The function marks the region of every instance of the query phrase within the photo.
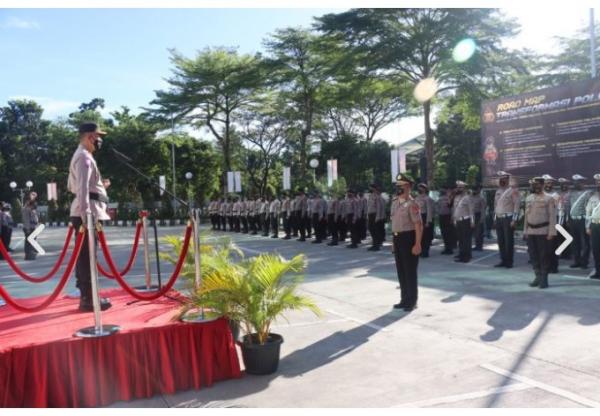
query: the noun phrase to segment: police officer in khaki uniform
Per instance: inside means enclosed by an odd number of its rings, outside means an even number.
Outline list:
[[[331,241],[326,245],[333,246],[338,245],[338,227],[337,229],[338,218],[337,216],[339,204],[339,198],[334,194],[328,204],[327,211],[327,223],[329,235],[331,236]]]
[[[308,214],[308,200],[303,189],[299,189],[295,207],[296,216],[298,223],[298,229],[300,234],[300,238],[296,240],[302,242],[306,241],[306,232],[307,228],[306,223],[308,220],[307,216]]]
[[[555,178],[548,174],[541,175],[544,180],[544,192],[553,198],[555,202],[555,206],[558,207],[560,202],[560,198],[559,193],[555,191],[554,187],[556,182]],[[550,256],[550,260],[549,273],[558,273],[559,257],[555,253],[559,242],[558,238],[553,238]],[[557,207],[557,220],[558,222],[558,211]]]
[[[484,233],[484,215],[486,211],[486,202],[485,198],[481,194],[481,185],[474,185],[471,198],[473,203],[474,213],[475,226],[473,230],[473,236],[475,243],[473,250],[478,251],[483,251]]]
[[[570,197],[570,203],[571,207],[570,212],[571,221],[570,224],[573,238],[574,238],[573,244],[574,263],[569,267],[586,269],[589,263],[590,247],[590,241],[589,236],[585,230],[585,208],[592,193],[584,189],[584,185],[586,178],[578,174],[572,177],[574,184],[574,188],[571,192]]]
[[[279,238],[279,219],[281,211],[281,201],[275,196],[272,200],[269,206],[269,215],[270,219],[271,233],[272,233],[271,238]]]
[[[417,185],[418,195],[415,199],[419,206],[421,213],[423,225],[422,251],[420,256],[424,258],[429,257],[429,251],[434,235],[434,204],[433,200],[429,195],[429,188],[424,182]]]
[[[71,159],[68,180],[68,190],[75,196],[70,209],[70,220],[76,230],[87,221],[87,214],[91,212],[94,221],[111,220],[106,211],[108,199],[106,190],[102,182],[102,177],[92,154],[100,148],[102,141],[101,136],[107,134],[98,128],[97,123],[82,123],[79,128],[80,143]],[[77,260],[76,271],[77,287],[81,292],[79,310],[88,312],[93,311],[93,304],[91,284],[91,274],[89,254],[88,238],[84,238],[80,254]],[[112,306],[108,299],[100,298],[100,304],[101,310],[106,310]]]
[[[458,235],[459,254],[455,257],[455,262],[462,262],[466,263],[471,261],[472,255],[472,231],[475,225],[473,204],[471,197],[466,190],[466,183],[461,181],[457,181],[455,196],[453,202],[453,219]]]
[[[318,244],[322,242],[327,236],[326,230],[327,210],[327,203],[321,196],[319,191],[315,191],[314,196],[312,203],[312,219],[314,231],[315,239],[314,244]]]
[[[593,176],[596,183],[596,190],[590,197],[586,206],[586,232],[591,238],[591,246],[595,267],[595,269],[589,277],[593,279],[600,279],[600,173]]]
[[[518,190],[510,186],[510,174],[500,170],[497,174],[499,178],[499,187],[496,191],[494,205],[495,222],[499,249],[501,258],[501,262],[493,267],[501,267],[512,268],[514,256],[514,234],[516,223],[519,217],[520,203],[520,196]]]
[[[559,178],[558,183],[560,188],[557,208],[558,214],[558,223],[563,226],[568,233],[571,234],[570,225],[570,181],[565,178]],[[571,256],[571,244],[561,253],[560,258],[565,259],[569,259]],[[556,238],[558,247],[566,240],[561,233],[558,233]]]
[[[285,235],[283,239],[287,240],[291,239],[291,214],[292,210],[290,197],[287,192],[283,192],[283,200],[281,206],[281,211],[282,223]]]
[[[357,248],[360,241],[360,218],[361,204],[359,199],[358,199],[354,190],[350,189],[347,193],[346,210],[346,225],[347,223],[350,231],[351,244],[345,246],[352,249]]]
[[[534,192],[527,197],[525,211],[524,238],[526,238],[531,261],[535,274],[535,278],[530,284],[531,287],[538,287],[542,289],[548,287],[548,276],[550,264],[550,258],[553,248],[553,240],[556,235],[556,223],[557,215],[555,199],[543,191],[544,181],[543,177],[534,177],[532,183]]]
[[[394,309],[402,309],[406,311],[411,311],[417,307],[418,293],[418,279],[417,272],[419,257],[421,250],[421,243],[423,228],[422,219],[418,203],[411,197],[410,193],[414,181],[407,174],[400,174],[396,176],[397,194],[392,202],[391,211],[391,216],[393,239],[392,249],[394,253],[396,267],[401,293],[400,303],[394,305]]]
[[[367,203],[368,227],[371,235],[372,243],[370,248],[367,249],[370,251],[379,251],[382,245],[385,232],[385,201],[381,195],[380,189],[377,184],[371,184],[369,196]]]
[[[452,255],[455,247],[455,232],[452,217],[452,201],[449,187],[441,187],[440,196],[437,202],[437,207],[438,219],[444,245],[444,250],[440,253],[443,255]]]

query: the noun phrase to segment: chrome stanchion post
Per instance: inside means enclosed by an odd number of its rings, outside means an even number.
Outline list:
[[[75,336],[82,337],[100,337],[110,335],[118,331],[120,327],[116,325],[102,325],[99,294],[98,287],[98,277],[96,253],[96,249],[95,226],[91,212],[87,214],[88,247],[89,251],[90,271],[91,281],[92,297],[95,325],[92,327],[87,327],[80,330],[75,333]]]
[[[96,334],[102,331],[102,326],[99,295],[98,290],[98,275],[97,268],[95,229],[91,212],[87,214],[88,245],[89,251],[89,256],[91,279],[92,297],[94,313],[95,327]]]
[[[150,250],[148,232],[148,221],[147,223],[148,211],[143,210],[140,213],[142,228],[144,251],[144,259],[145,281],[145,285],[140,286],[136,286],[135,289],[141,292],[150,292],[155,291],[160,289],[157,285],[152,285],[151,279],[150,256]]]
[[[149,249],[149,245],[147,223],[147,215],[143,214],[142,217],[142,225],[144,244],[144,260],[146,290],[151,290],[151,275],[150,268]]]
[[[199,223],[199,210],[194,208],[193,234],[194,232],[194,251],[195,273],[195,288],[199,289],[201,285],[201,269],[200,246]]]
[[[200,221],[199,214],[199,209],[194,209],[192,212],[193,240],[195,271],[194,289],[199,290],[202,284],[201,275],[201,267],[200,240],[199,225]],[[180,319],[185,322],[196,323],[206,322],[215,320],[218,317],[206,317],[204,308],[201,305],[200,310],[200,314],[196,316],[192,315],[185,315]]]

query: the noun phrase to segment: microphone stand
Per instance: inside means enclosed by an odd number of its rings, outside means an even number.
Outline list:
[[[141,171],[130,163],[132,159],[117,150],[111,146],[109,148],[116,157],[119,162],[126,166],[140,177],[145,179],[149,183],[173,198],[180,204],[187,208],[191,218],[194,218],[193,214],[188,203],[177,197],[172,193],[163,187],[155,180]],[[158,239],[156,221],[156,216],[153,217],[152,222],[155,240],[155,244],[156,260],[158,276],[158,290],[161,290],[162,286],[159,257]],[[175,298],[168,295],[164,296],[170,299],[184,304],[180,299]],[[135,300],[126,304],[129,305],[139,302],[139,300]],[[194,243],[194,247],[198,246]]]

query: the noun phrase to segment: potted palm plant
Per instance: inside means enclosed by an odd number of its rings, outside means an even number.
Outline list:
[[[193,321],[195,317],[201,313],[208,319],[212,318],[225,317],[228,321],[234,340],[238,339],[240,330],[239,326],[238,309],[229,295],[223,292],[200,293],[195,286],[195,267],[193,242],[191,242],[181,273],[187,282],[187,299],[180,311],[178,318],[185,321],[189,320]],[[222,275],[231,275],[235,266],[234,257],[243,258],[243,253],[233,244],[229,238],[220,238],[210,243],[202,242],[200,246],[201,260],[201,273],[202,279],[215,270],[219,270]],[[182,239],[178,236],[165,236],[161,240],[172,247],[172,252],[162,252],[159,257],[174,264],[178,261],[183,244]],[[206,240],[201,233],[201,241]]]
[[[211,300],[220,297],[227,298],[231,307],[230,316],[241,323],[245,333],[240,344],[244,363],[247,373],[260,375],[273,373],[277,370],[280,356],[280,346],[283,341],[283,337],[270,331],[273,322],[287,311],[292,310],[309,309],[319,316],[321,312],[317,305],[309,298],[298,293],[298,287],[303,279],[301,273],[305,269],[306,261],[304,255],[298,255],[288,261],[276,254],[264,253],[255,257],[246,259],[223,268],[214,268],[204,276],[202,287],[197,291],[197,300],[202,304],[209,304]]]

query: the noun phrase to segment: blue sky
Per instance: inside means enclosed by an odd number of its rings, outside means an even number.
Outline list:
[[[136,111],[154,98],[154,90],[166,87],[163,79],[170,76],[169,48],[175,48],[189,56],[206,46],[237,46],[241,52],[255,52],[261,50],[264,38],[276,29],[291,26],[310,26],[312,17],[344,9],[294,9],[0,9],[0,107],[15,96],[33,98],[45,108],[45,117],[51,119],[69,114],[81,103],[100,96],[106,100],[108,112],[125,105]],[[587,24],[590,10],[582,6],[564,7],[548,4],[541,16],[537,2],[517,8],[502,9],[505,14],[518,19],[522,26],[521,34],[507,42],[507,46],[514,48],[527,48],[544,53],[556,52],[554,36],[571,36],[576,29]],[[379,137],[397,144],[422,133],[423,123],[421,117],[405,119],[382,130]]]
[[[262,49],[262,40],[277,28],[288,26],[308,26],[314,15],[322,15],[335,9],[285,9],[273,10],[219,9],[119,9],[63,10],[59,9],[15,10],[0,9],[0,54],[3,58],[0,67],[0,105],[4,105],[10,97],[33,97],[47,108],[45,116],[49,118],[70,113],[81,102],[97,97],[105,98],[110,109],[125,105],[134,108],[146,105],[154,96],[153,90],[165,87],[162,79],[169,76],[170,69],[168,48],[175,48],[187,55],[207,46],[236,46],[242,52],[255,52]]]

